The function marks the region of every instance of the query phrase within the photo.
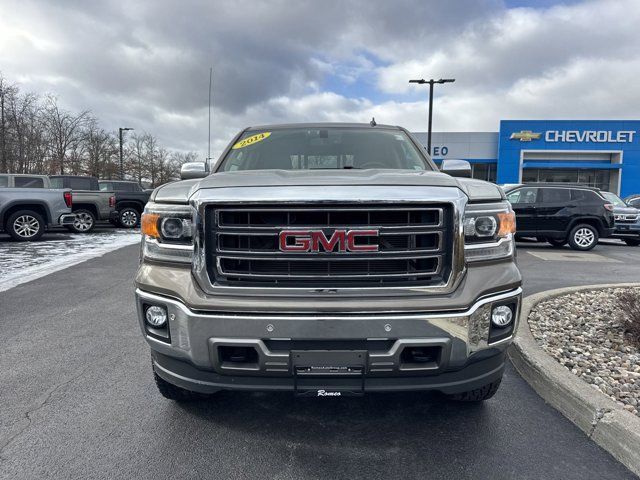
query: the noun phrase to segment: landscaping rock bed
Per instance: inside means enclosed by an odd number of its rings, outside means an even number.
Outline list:
[[[628,411],[640,416],[640,349],[625,332],[624,314],[618,300],[618,295],[625,291],[633,291],[640,294],[640,288],[613,288],[609,289],[579,292],[554,298],[540,303],[532,310],[528,320],[532,334],[541,347],[562,365],[586,382],[607,395]]]

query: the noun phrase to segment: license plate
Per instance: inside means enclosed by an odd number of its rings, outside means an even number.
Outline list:
[[[364,391],[364,378],[367,361],[367,351],[335,350],[300,350],[290,352],[294,378],[294,390],[297,395],[310,396],[324,396],[331,397],[353,395],[362,395]]]

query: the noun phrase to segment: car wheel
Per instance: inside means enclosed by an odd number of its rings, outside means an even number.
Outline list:
[[[119,211],[119,224],[124,228],[135,228],[139,224],[140,216],[137,210],[131,207],[127,207]]]
[[[567,239],[559,239],[547,237],[546,242],[556,247],[561,247],[567,244]]]
[[[624,241],[628,246],[639,246],[640,244],[640,239],[637,239],[625,238]]]
[[[457,394],[449,395],[446,397],[454,401],[473,402],[478,402],[487,400],[494,396],[501,384],[501,377],[500,379],[485,385],[479,388]]]
[[[78,233],[88,233],[94,228],[95,224],[95,216],[90,210],[81,209],[74,212],[76,218],[73,224],[68,228],[72,231]]]
[[[43,217],[39,213],[29,210],[20,210],[10,215],[7,221],[5,229],[14,240],[19,241],[34,241],[38,239],[44,234],[45,224]]]
[[[598,241],[599,237],[597,229],[591,225],[585,224],[579,224],[572,229],[568,238],[568,242],[572,249],[584,251],[590,250],[594,248]]]
[[[189,402],[206,398],[208,397],[206,395],[181,388],[168,382],[162,378],[154,371],[154,379],[159,392],[165,398],[178,402]]]

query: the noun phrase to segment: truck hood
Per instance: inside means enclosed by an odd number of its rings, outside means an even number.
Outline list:
[[[374,169],[365,170],[316,170],[312,171],[262,170],[216,173],[199,180],[188,180],[171,183],[156,189],[151,199],[157,202],[178,203],[186,203],[195,192],[202,189],[230,188],[269,187],[281,188],[293,186],[399,186],[451,187],[460,189],[473,201],[483,201],[500,200],[504,198],[502,190],[494,184],[478,180],[462,178],[455,178],[439,172]]]

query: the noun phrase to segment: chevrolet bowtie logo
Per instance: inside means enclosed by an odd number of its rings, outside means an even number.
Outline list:
[[[535,133],[531,131],[525,130],[520,131],[516,133],[516,132],[512,133],[510,137],[511,140],[518,140],[522,142],[529,142],[533,140],[541,139],[541,133]]]

